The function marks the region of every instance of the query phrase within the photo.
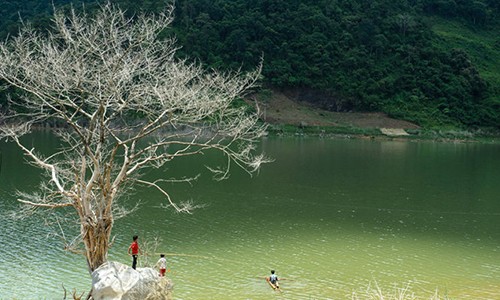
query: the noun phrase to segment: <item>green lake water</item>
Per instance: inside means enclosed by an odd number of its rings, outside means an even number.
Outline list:
[[[235,168],[227,181],[214,182],[201,166],[205,164],[217,164],[220,158],[208,153],[201,158],[179,161],[165,170],[151,172],[147,177],[195,174],[200,171],[203,176],[193,185],[174,185],[169,190],[174,199],[206,205],[189,216],[161,208],[162,198],[158,192],[140,188],[122,200],[128,208],[140,200],[140,209],[127,217],[116,221],[113,232],[117,236],[108,259],[130,264],[127,249],[133,234],[139,234],[139,244],[159,238],[160,242],[156,250],[167,254],[169,277],[174,281],[174,299],[351,299],[353,293],[361,296],[368,286],[376,284],[387,293],[409,286],[416,296],[427,299],[437,291],[453,299],[500,299],[500,145],[423,142],[303,138],[269,138],[262,141],[261,149],[275,160],[252,177]],[[0,261],[0,299],[63,299],[62,283],[68,290],[89,291],[90,280],[83,257],[65,252],[60,237],[53,235],[40,216],[18,222],[7,216],[16,206],[15,190],[30,191],[36,187],[40,174],[26,163],[13,145],[1,142],[0,147],[3,157],[0,172]],[[281,282],[283,293],[273,292],[263,279],[272,269],[287,280]],[[33,143],[42,147],[56,147],[56,141],[49,135],[36,135]],[[159,257],[139,257],[139,265],[155,260]]]

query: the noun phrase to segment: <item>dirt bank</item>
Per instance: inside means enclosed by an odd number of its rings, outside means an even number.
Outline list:
[[[347,112],[333,112],[317,108],[306,102],[300,102],[289,97],[278,91],[270,91],[264,95],[259,94],[252,97],[254,103],[258,101],[259,108],[262,114],[262,119],[270,124],[304,126],[351,126],[361,128],[387,128],[410,129],[418,129],[418,125],[405,121],[391,118],[384,114],[379,112],[369,113]]]

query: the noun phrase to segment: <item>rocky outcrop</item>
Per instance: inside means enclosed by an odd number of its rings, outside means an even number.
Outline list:
[[[380,128],[381,133],[387,136],[394,137],[403,136],[407,136],[409,135],[404,129],[400,128]]]
[[[92,273],[92,297],[96,300],[133,300],[137,299],[152,300],[168,300],[172,299],[172,284],[170,280],[164,277],[160,277],[156,270],[149,268],[138,268],[135,270],[128,266],[117,262],[107,262],[101,266]]]

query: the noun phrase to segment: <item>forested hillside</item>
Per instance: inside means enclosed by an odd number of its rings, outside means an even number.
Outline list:
[[[337,111],[383,111],[394,117],[412,121],[424,126],[500,127],[500,27],[498,22],[500,2],[496,0],[373,0],[252,0],[177,0],[173,32],[178,38],[181,49],[178,55],[199,59],[209,67],[220,69],[252,68],[264,57],[264,83],[270,87],[303,92],[303,100],[310,101],[326,109]],[[32,21],[37,28],[47,27],[51,6],[45,1],[2,1],[0,8],[3,17],[0,26],[1,37],[16,33],[20,15],[23,19]],[[146,1],[114,0],[132,14],[139,10],[154,12],[161,9],[166,2],[153,0]],[[80,1],[53,1],[58,6],[74,3],[77,9],[81,9]],[[94,3],[103,1],[84,1],[88,9],[92,9]]]

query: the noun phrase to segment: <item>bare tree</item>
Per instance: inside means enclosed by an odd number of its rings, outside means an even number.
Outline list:
[[[261,154],[254,154],[255,144],[265,132],[265,125],[259,123],[257,113],[250,113],[232,102],[254,88],[262,67],[251,73],[206,71],[199,64],[177,59],[174,55],[177,49],[174,38],[160,38],[172,21],[173,7],[168,7],[165,13],[156,15],[139,14],[129,19],[117,6],[107,4],[94,14],[72,10],[67,15],[57,10],[54,15],[52,30],[40,34],[26,25],[16,37],[0,44],[0,79],[24,93],[11,100],[9,106],[16,109],[1,117],[1,136],[17,143],[32,164],[46,171],[47,177],[42,183],[40,191],[33,194],[22,194],[19,201],[31,208],[53,208],[73,207],[78,217],[81,237],[90,273],[106,261],[112,228],[121,193],[131,184],[143,184],[162,193],[167,204],[176,210],[189,212],[192,205],[173,202],[166,188],[166,182],[178,180],[175,176],[149,181],[141,179],[141,170],[148,168],[159,168],[176,158],[199,154],[206,150],[214,149],[225,155],[227,163],[220,168],[210,168],[216,179],[226,179],[231,165],[235,164],[251,174],[268,160]],[[58,126],[57,133],[63,142],[60,149],[49,155],[43,155],[22,143],[21,137],[34,129],[33,125],[56,120]],[[194,178],[179,178],[187,182]]]
[[[404,37],[406,34],[411,28],[415,26],[415,21],[414,21],[412,16],[406,13],[402,14],[399,14],[397,17],[396,22],[399,27],[400,30]]]

